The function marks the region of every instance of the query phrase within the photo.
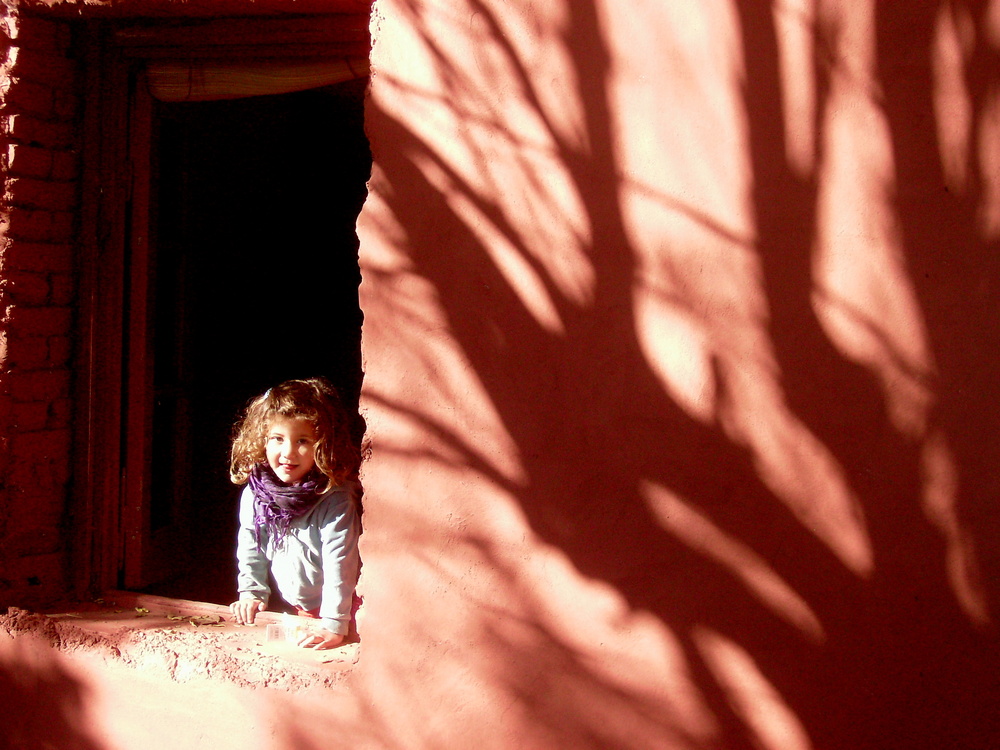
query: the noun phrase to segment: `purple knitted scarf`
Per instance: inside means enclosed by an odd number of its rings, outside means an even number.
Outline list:
[[[261,541],[261,530],[266,529],[276,546],[280,546],[292,521],[308,512],[322,496],[320,479],[315,472],[311,472],[301,483],[290,485],[281,482],[266,463],[259,463],[253,468],[249,477],[249,485],[254,497],[254,514],[255,536],[258,548],[262,548]]]

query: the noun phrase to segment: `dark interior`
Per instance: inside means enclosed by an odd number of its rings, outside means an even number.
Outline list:
[[[235,596],[235,537],[238,488],[228,481],[227,450],[233,422],[249,399],[283,379],[321,375],[331,380],[355,415],[361,383],[358,244],[354,225],[365,197],[372,162],[363,127],[364,80],[299,93],[214,102],[157,105],[154,128],[155,364],[152,488],[152,530],[178,524],[189,541],[178,553],[175,574],[144,589],[160,595],[225,603]]]

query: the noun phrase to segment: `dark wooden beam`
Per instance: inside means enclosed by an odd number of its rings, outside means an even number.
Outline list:
[[[252,46],[236,45],[153,47],[131,47],[123,50],[123,56],[127,58],[155,60],[182,60],[239,59],[308,58],[323,59],[347,57],[367,57],[370,52],[370,44],[366,41],[340,44],[292,45],[260,45]]]
[[[176,22],[161,22],[154,24],[135,24],[116,28],[113,33],[113,42],[121,48],[194,47],[265,45],[274,46],[297,44],[304,45],[369,42],[369,17],[365,14],[338,14],[319,17],[278,17],[270,19],[223,18],[213,19],[193,19]]]
[[[17,5],[22,12],[62,19],[143,18],[201,18],[275,16],[288,15],[325,15],[349,13],[369,14],[373,0],[18,0]]]

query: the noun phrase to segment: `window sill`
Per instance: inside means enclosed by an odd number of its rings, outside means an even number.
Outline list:
[[[292,616],[266,612],[259,613],[254,626],[238,626],[233,623],[227,606],[118,591],[113,591],[93,603],[71,603],[57,612],[33,613],[13,608],[0,618],[0,627],[12,635],[26,634],[46,639],[55,647],[64,650],[87,649],[139,669],[163,671],[172,681],[185,682],[199,678],[220,679],[245,687],[267,687],[293,691],[311,687],[333,685],[341,681],[357,662],[360,644],[354,642],[326,651],[303,650],[292,643],[266,641],[266,626],[300,621]]]

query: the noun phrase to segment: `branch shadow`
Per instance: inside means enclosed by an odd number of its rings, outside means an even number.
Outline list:
[[[800,684],[801,694],[786,691],[812,735],[826,746],[877,746],[938,747],[958,741],[969,747],[993,743],[1000,734],[996,721],[998,655],[994,627],[980,632],[960,609],[947,574],[945,541],[920,506],[923,491],[922,445],[893,427],[882,388],[868,369],[847,360],[824,333],[811,304],[813,260],[808,251],[816,234],[817,184],[797,178],[782,157],[787,136],[782,129],[777,44],[767,2],[736,3],[743,27],[748,79],[755,82],[747,100],[760,253],[772,312],[772,339],[781,366],[785,395],[797,415],[834,453],[863,505],[875,555],[874,573],[870,581],[855,581],[835,601],[821,604],[829,580],[821,577],[799,586],[800,593],[821,607],[821,619],[830,625],[830,641],[815,676],[822,676],[822,691]],[[976,358],[975,371],[996,370],[995,357],[982,357],[971,328],[951,326],[947,337],[934,337],[933,328],[952,313],[926,287],[937,290],[951,261],[936,250],[946,247],[979,257],[961,273],[951,273],[948,294],[965,295],[979,268],[996,278],[995,246],[991,260],[970,216],[950,218],[948,205],[923,199],[920,208],[897,203],[907,261],[931,335],[932,360],[938,363],[938,406],[934,416],[960,454],[956,460],[963,479],[958,505],[965,510],[980,504],[968,501],[996,482],[980,465],[981,444],[969,451],[968,427],[983,419],[963,420],[949,401],[947,381],[968,367],[947,350]],[[880,3],[875,28],[879,35],[879,71],[896,160],[899,195],[907,194],[909,185],[942,184],[934,140],[933,84],[928,74],[915,81],[911,66],[899,67],[900,50],[907,48],[925,74],[930,73],[933,19],[945,3],[926,2],[895,9]],[[995,413],[996,379],[980,381],[966,391],[980,414]],[[821,67],[816,89],[827,94],[836,71]],[[820,47],[831,47],[838,28],[819,25]],[[946,237],[931,239],[932,257],[920,258],[933,234],[931,227],[947,227]],[[997,591],[994,577],[988,594],[995,604]],[[781,673],[776,663],[767,672]]]
[[[494,45],[504,51],[514,82],[542,122],[585,210],[591,233],[586,255],[594,270],[593,303],[584,306],[564,296],[490,193],[471,183],[404,123],[374,104],[369,115],[372,129],[395,148],[375,156],[393,192],[387,198],[417,274],[432,281],[452,334],[481,380],[523,460],[525,483],[513,482],[477,458],[440,424],[424,424],[486,478],[515,495],[534,533],[566,555],[581,575],[608,583],[636,610],[651,613],[678,638],[703,697],[720,727],[715,741],[676,736],[679,746],[756,747],[759,740],[708,657],[698,632],[717,633],[749,655],[818,747],[984,747],[1000,738],[1000,661],[994,629],[975,626],[957,602],[946,564],[949,548],[922,508],[924,446],[893,426],[882,383],[870,369],[847,358],[831,341],[815,314],[812,246],[818,229],[818,183],[790,168],[785,156],[778,46],[769,1],[734,2],[748,80],[744,101],[753,184],[751,203],[757,235],[753,245],[766,293],[769,343],[776,362],[784,405],[832,456],[862,509],[872,548],[871,575],[859,575],[818,538],[764,479],[754,453],[725,429],[722,419],[698,421],[666,392],[643,351],[633,315],[637,256],[621,206],[612,99],[607,87],[612,62],[595,2],[569,2],[563,41],[576,73],[576,96],[585,114],[587,150],[565,139],[546,117],[530,70],[487,2],[468,2]],[[902,193],[897,205],[911,274],[938,368],[934,421],[954,447],[961,487],[956,505],[979,542],[990,603],[997,602],[995,431],[998,375],[996,354],[982,352],[983,335],[996,339],[997,246],[974,230],[975,193],[953,204],[930,204]],[[876,20],[880,67],[900,186],[941,179],[934,159],[930,70],[930,28],[943,2],[880,5]],[[601,699],[622,706],[622,726],[637,717],[628,715],[629,696],[615,693],[571,648],[537,622],[525,622],[526,636],[514,643],[500,630],[493,637],[522,655],[508,675],[511,692],[577,747],[607,747],[621,741],[621,733],[582,714]],[[735,571],[665,528],[645,489],[662,487],[774,570],[817,618],[824,638],[811,641],[757,595]],[[540,323],[440,186],[427,176],[433,171],[476,207],[540,279],[563,326],[558,334]],[[418,3],[402,3],[457,102],[467,82],[422,20]],[[926,76],[918,81],[891,64],[908,44]],[[732,401],[731,379],[717,358],[714,364],[719,403]],[[834,73],[818,64],[816,86],[822,104]],[[992,77],[972,92],[980,104],[998,89]],[[969,293],[981,268],[989,270],[987,292]],[[817,22],[821,50],[839,30]],[[961,266],[938,250],[957,247],[969,252]],[[540,658],[546,678],[533,682],[531,664]],[[968,320],[987,321],[980,332],[968,329]],[[516,138],[497,125],[497,137]]]

